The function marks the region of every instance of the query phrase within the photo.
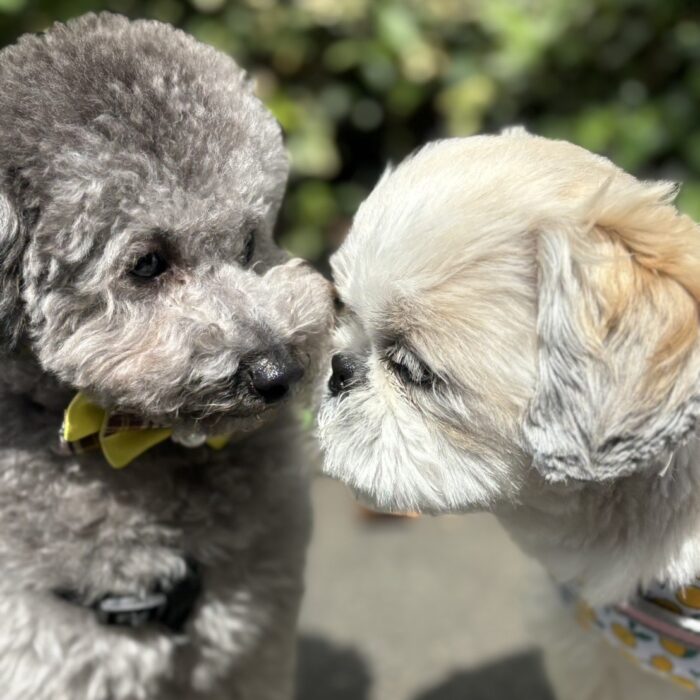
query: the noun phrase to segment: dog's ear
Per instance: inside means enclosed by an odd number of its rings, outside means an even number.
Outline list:
[[[21,265],[26,243],[26,237],[15,207],[8,196],[0,190],[0,350],[11,348],[16,345],[22,333],[24,314],[20,309],[22,280]]]
[[[662,468],[675,447],[690,435],[700,411],[700,342],[698,336],[698,301],[700,297],[700,228],[689,218],[679,214],[671,202],[678,188],[669,183],[646,184],[619,174],[603,186],[581,211],[542,224],[538,236],[538,377],[536,391],[529,408],[524,431],[534,456],[534,466],[552,482],[569,478],[598,481],[619,477],[646,467]]]

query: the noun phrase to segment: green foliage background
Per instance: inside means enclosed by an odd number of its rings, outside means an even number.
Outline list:
[[[700,4],[675,0],[0,0],[0,46],[11,42],[22,32],[43,30],[54,20],[104,9],[171,22],[231,54],[257,78],[259,93],[283,124],[293,164],[293,175],[280,223],[280,238],[292,251],[320,262],[339,243],[355,210],[388,160],[397,161],[426,140],[449,135],[466,135],[518,122],[543,135],[565,138],[602,153],[639,176],[684,180],[680,206],[700,218]]]

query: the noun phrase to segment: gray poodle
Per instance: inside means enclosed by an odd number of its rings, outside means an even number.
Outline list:
[[[254,95],[243,71],[226,56],[165,25],[107,15],[89,15],[36,36],[27,36],[0,53],[0,532],[0,687],[3,700],[279,699],[291,696],[294,636],[309,523],[303,453],[290,401],[310,391],[333,318],[328,284],[308,267],[287,257],[273,244],[272,228],[285,185],[287,166],[278,125]],[[167,426],[173,435],[119,471],[112,469],[99,451],[66,454],[58,439],[64,411],[77,391],[111,415],[123,414],[151,426]],[[204,443],[210,436],[227,436],[229,445],[218,452]]]

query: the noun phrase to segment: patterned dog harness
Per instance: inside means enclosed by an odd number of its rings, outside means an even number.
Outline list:
[[[700,577],[695,585],[688,585],[676,593],[663,584],[654,584],[625,604],[604,606],[593,608],[568,587],[561,587],[561,595],[566,604],[574,608],[577,621],[585,630],[597,630],[610,643],[621,651],[627,659],[639,667],[663,677],[687,691],[700,692]]]

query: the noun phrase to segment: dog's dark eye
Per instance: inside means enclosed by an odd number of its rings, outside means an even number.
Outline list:
[[[256,229],[249,230],[247,234],[241,258],[241,263],[246,267],[251,261],[255,252],[256,236]]]
[[[163,273],[168,269],[168,263],[162,255],[156,252],[151,252],[138,259],[133,267],[130,271],[133,276],[144,279],[151,279],[157,277]]]

